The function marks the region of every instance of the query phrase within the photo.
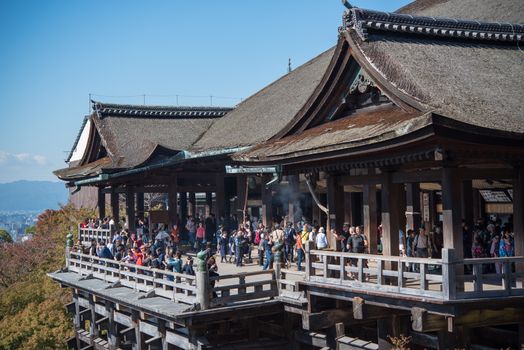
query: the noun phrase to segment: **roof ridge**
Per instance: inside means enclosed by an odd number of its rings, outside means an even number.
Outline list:
[[[453,38],[470,39],[484,41],[515,42],[521,42],[524,38],[524,24],[496,22],[484,22],[472,20],[448,18],[442,17],[414,16],[413,15],[379,11],[357,8],[353,8],[344,12],[342,30],[354,29],[358,33],[362,40],[367,40],[368,36],[368,30],[399,32],[422,35]]]
[[[108,116],[145,117],[168,118],[173,117],[196,118],[214,118],[221,117],[235,108],[233,107],[192,106],[166,106],[144,105],[117,104],[111,103],[104,103],[91,100],[93,106],[93,110],[97,112],[101,118]]]

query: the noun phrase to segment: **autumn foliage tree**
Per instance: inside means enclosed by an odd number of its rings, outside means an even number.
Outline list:
[[[47,277],[46,273],[60,269],[64,266],[65,254],[65,237],[70,227],[76,228],[77,223],[94,214],[89,210],[78,210],[70,206],[65,206],[57,210],[47,210],[39,215],[35,233],[33,239],[24,242],[0,244],[0,350],[23,349],[66,349],[65,341],[74,334],[70,317],[65,310],[64,305],[72,299],[67,289],[62,289]]]

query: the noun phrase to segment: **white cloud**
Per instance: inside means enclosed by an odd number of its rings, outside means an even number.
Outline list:
[[[0,164],[3,164],[7,162],[8,161],[9,153],[0,150]]]
[[[12,153],[0,150],[0,164],[5,165],[14,165],[23,163],[27,164],[31,164],[33,163],[42,166],[47,164],[47,159],[45,156],[36,154],[37,155],[32,155],[29,153],[24,152],[20,153]]]
[[[20,154],[15,154],[14,157],[20,161],[24,161],[28,159],[31,156],[27,153],[18,153]]]
[[[46,157],[41,155],[35,155],[34,154],[33,159],[38,165],[46,165],[47,161]]]

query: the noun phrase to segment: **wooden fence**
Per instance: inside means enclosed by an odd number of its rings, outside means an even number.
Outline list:
[[[319,250],[310,250],[306,252],[306,280],[323,284],[344,286],[356,290],[391,293],[444,300],[499,297],[519,295],[524,295],[524,287],[522,281],[524,273],[512,271],[517,264],[524,264],[524,257],[473,259],[455,260],[453,249],[442,249],[442,259],[415,258],[339,252]],[[498,266],[498,273],[491,270]],[[466,274],[462,271],[471,271],[471,274]]]
[[[112,230],[108,229],[82,228],[79,224],[78,229],[78,239],[81,243],[83,245],[87,246],[91,245],[91,242],[93,239],[97,241],[102,240],[108,242],[112,240]]]

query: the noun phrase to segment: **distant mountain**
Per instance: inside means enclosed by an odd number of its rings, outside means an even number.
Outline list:
[[[41,211],[47,209],[58,209],[59,203],[66,204],[68,200],[68,191],[62,182],[40,181],[27,181],[23,180],[9,183],[0,183],[0,211]]]

